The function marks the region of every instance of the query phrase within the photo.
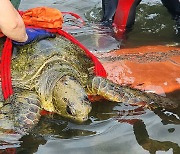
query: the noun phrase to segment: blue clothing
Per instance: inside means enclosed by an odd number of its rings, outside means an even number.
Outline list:
[[[26,28],[26,32],[28,36],[28,40],[25,42],[21,42],[13,41],[13,44],[18,45],[25,45],[31,43],[31,42],[41,40],[47,38],[51,38],[55,37],[55,34],[49,32],[43,29],[35,28]]]

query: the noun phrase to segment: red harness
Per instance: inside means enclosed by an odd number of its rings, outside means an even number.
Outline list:
[[[12,48],[12,44],[11,40],[7,38],[5,42],[1,57],[1,72],[0,70],[1,78],[2,91],[3,93],[4,99],[6,99],[11,95],[13,94],[13,91],[11,77],[11,60]],[[91,58],[94,63],[94,73],[98,76],[107,77],[107,76],[106,72],[104,68],[98,59],[83,45],[76,39],[71,35],[61,29],[47,29],[47,31],[49,31],[53,33],[57,33],[62,36],[66,38],[72,42],[73,43],[77,45],[86,52],[87,56]]]
[[[12,47],[12,43],[11,40],[7,38],[4,44],[4,47],[2,51],[1,60],[1,72],[0,70],[1,76],[1,82],[2,90],[4,98],[5,99],[6,99],[11,95],[13,94],[12,84],[11,77],[11,68],[10,70],[11,62]]]

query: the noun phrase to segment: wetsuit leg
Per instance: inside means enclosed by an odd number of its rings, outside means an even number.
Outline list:
[[[136,8],[141,1],[142,0],[119,0],[118,3],[114,18],[113,25],[115,33],[116,40],[117,38],[118,40],[122,38],[125,33],[126,32],[130,30],[133,25],[135,20]]]
[[[103,23],[108,25],[112,24],[113,18],[116,11],[117,6],[118,2],[118,0],[102,0],[102,13],[103,11],[102,21]]]
[[[136,8],[138,4],[139,4],[141,0],[102,0],[102,9],[103,13],[102,22],[107,25],[114,23],[114,26],[115,24],[117,28],[123,28],[121,27],[129,28],[133,25],[135,20]]]
[[[178,0],[161,0],[163,4],[173,16],[179,15],[180,17],[180,1]]]
[[[171,14],[174,20],[176,21],[177,33],[180,34],[180,1],[178,0],[161,0],[163,4],[168,10]]]
[[[135,20],[136,8],[141,1],[142,0],[119,0],[115,15],[114,19],[114,23],[117,28],[122,28],[126,29],[127,28],[131,28],[134,23]]]
[[[115,33],[115,37],[118,39],[121,39],[122,36],[126,30],[131,28],[133,25],[135,20],[136,8],[141,1],[142,0],[102,0],[102,6],[103,14],[102,23],[107,26],[109,26],[113,25]]]

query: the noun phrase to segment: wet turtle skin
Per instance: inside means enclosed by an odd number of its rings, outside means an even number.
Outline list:
[[[4,101],[1,93],[0,95],[2,104],[0,111],[2,119],[6,117],[6,121],[7,121],[14,126],[8,126],[9,128],[13,127],[13,129],[21,133],[27,132],[31,129],[38,123],[40,116],[40,110],[44,109],[48,111],[56,113],[66,118],[79,122],[86,121],[91,110],[91,104],[88,99],[88,95],[97,95],[101,96],[105,99],[112,101],[134,104],[141,102],[145,102],[147,107],[152,109],[157,107],[174,108],[178,105],[167,98],[152,93],[148,93],[126,86],[118,85],[107,79],[95,75],[93,71],[94,65],[90,58],[85,53],[85,52],[68,40],[60,36],[56,36],[56,38],[43,40],[24,46],[18,46],[14,47],[11,68],[13,89],[14,93],[8,100]]]

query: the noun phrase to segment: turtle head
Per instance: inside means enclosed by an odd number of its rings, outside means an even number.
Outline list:
[[[55,87],[54,86],[53,95],[53,100],[54,112],[62,116],[73,120],[73,121],[82,122],[87,120],[88,119],[88,115],[91,110],[91,104],[88,99],[88,97],[85,91],[78,81],[74,78],[69,76],[64,76],[59,80],[58,80]]]

